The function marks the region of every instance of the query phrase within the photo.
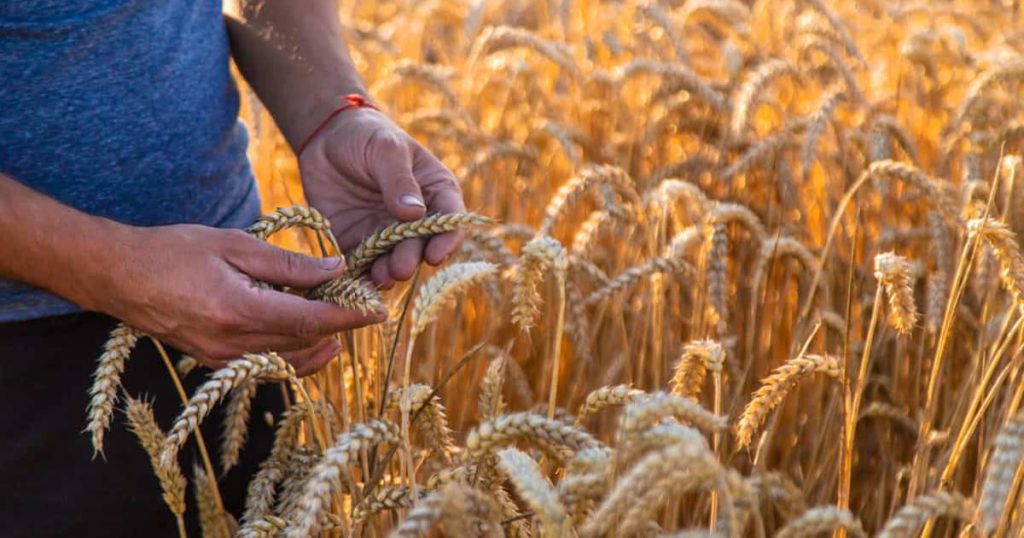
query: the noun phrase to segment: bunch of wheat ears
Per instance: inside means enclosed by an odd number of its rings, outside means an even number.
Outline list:
[[[98,452],[119,402],[152,462],[170,512],[181,521],[187,492],[177,453],[194,442],[204,464],[191,472],[204,535],[281,536],[816,536],[1024,536],[1024,261],[1017,237],[1024,229],[1023,28],[1017,1],[621,0],[344,2],[341,11],[356,61],[380,105],[455,171],[474,214],[434,216],[381,229],[348,254],[348,275],[299,294],[356,309],[389,309],[389,322],[339,336],[346,350],[320,373],[300,380],[280,356],[256,350],[214,373],[184,404],[174,424],[158,425],[140,387],[121,387],[120,376],[141,333],[125,325],[115,329],[96,369],[87,426]],[[250,96],[244,107],[254,133],[253,159],[269,212],[248,230],[256,237],[319,255],[340,252],[325,218],[304,205],[294,159],[258,102]],[[400,240],[462,229],[468,236],[456,259],[384,294],[375,289],[363,273]],[[224,513],[216,479],[238,462],[249,421],[267,418],[278,428],[273,449],[251,484],[244,514]],[[285,384],[283,416],[250,418],[251,400],[259,383]],[[221,401],[227,407],[220,462],[211,462],[198,426]],[[196,362],[185,357],[174,368],[164,354],[171,376],[187,375]]]

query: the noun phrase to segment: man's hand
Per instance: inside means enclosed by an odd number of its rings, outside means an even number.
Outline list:
[[[123,228],[124,234],[111,258],[118,260],[102,285],[94,285],[84,292],[84,303],[91,308],[106,312],[194,356],[207,366],[218,368],[245,352],[290,351],[284,355],[300,375],[315,372],[341,351],[332,334],[381,321],[384,314],[364,314],[257,286],[252,279],[284,286],[311,288],[344,272],[344,266],[338,258],[312,258],[274,247],[237,230],[225,230],[193,225],[179,225],[155,228]]]
[[[347,250],[355,247],[364,238],[392,222],[415,220],[427,214],[465,212],[462,193],[452,173],[429,152],[380,112],[369,108],[354,108],[341,113],[310,141],[301,156],[299,163],[307,200],[329,218],[342,248]],[[412,239],[402,242],[388,255],[377,260],[369,273],[380,287],[389,288],[396,281],[410,279],[421,260],[433,265],[441,263],[456,249],[462,238],[457,232],[426,239]]]

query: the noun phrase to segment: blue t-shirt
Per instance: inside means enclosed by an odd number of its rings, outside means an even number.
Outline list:
[[[246,156],[247,133],[238,119],[238,94],[229,70],[229,48],[220,0],[0,0],[0,172],[81,211],[140,227],[192,222],[221,227],[245,227],[259,212],[259,199]],[[76,306],[44,292],[16,282],[0,280],[0,322],[35,318],[76,311]]]

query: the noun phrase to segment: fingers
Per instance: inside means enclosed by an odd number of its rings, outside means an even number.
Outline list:
[[[383,321],[386,317],[386,313],[380,312],[366,313],[345,309],[330,303],[309,300],[290,294],[259,288],[255,288],[249,298],[243,301],[242,306],[251,322],[249,332],[266,335],[281,335],[302,341],[362,327]]]
[[[422,258],[425,240],[417,238],[403,241],[397,245],[387,258],[389,274],[392,279],[398,281],[405,281],[410,279],[413,275]]]
[[[225,259],[242,272],[256,279],[278,285],[303,288],[310,288],[331,279],[341,276],[345,269],[343,261],[339,258],[315,258],[279,248],[255,239],[248,238],[229,245],[225,253]]]
[[[418,148],[416,163],[416,169],[427,204],[429,213],[434,214],[462,213],[466,211],[461,190],[452,172],[426,150],[422,148]],[[428,241],[424,251],[424,258],[429,264],[434,265],[440,264],[458,248],[464,238],[464,234],[456,232],[439,235],[432,238]]]
[[[457,185],[439,184],[431,191],[431,213],[458,213],[465,212],[465,207],[462,200],[462,195]],[[464,232],[452,232],[432,237],[425,247],[425,260],[432,265],[440,264],[458,248],[464,238]]]
[[[426,206],[419,185],[413,172],[412,154],[407,139],[394,133],[380,131],[369,140],[367,160],[370,173],[379,185],[386,209],[398,221],[407,221],[422,218],[426,212]]]
[[[389,267],[388,256],[386,255],[375,260],[371,268],[370,275],[373,281],[380,289],[385,290],[392,288],[396,281],[391,277]]]
[[[320,370],[336,356],[340,354],[342,350],[341,346],[336,339],[328,337],[324,339],[312,346],[301,350],[284,353],[281,354],[283,358],[295,368],[297,375],[301,377],[312,374]]]

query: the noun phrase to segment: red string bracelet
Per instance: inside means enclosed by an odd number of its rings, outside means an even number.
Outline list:
[[[296,156],[300,157],[306,148],[317,135],[326,128],[329,122],[342,112],[355,108],[368,108],[380,111],[379,108],[373,104],[363,96],[356,94],[349,94],[342,97],[342,100],[346,103],[331,112],[312,132],[302,143]]]

